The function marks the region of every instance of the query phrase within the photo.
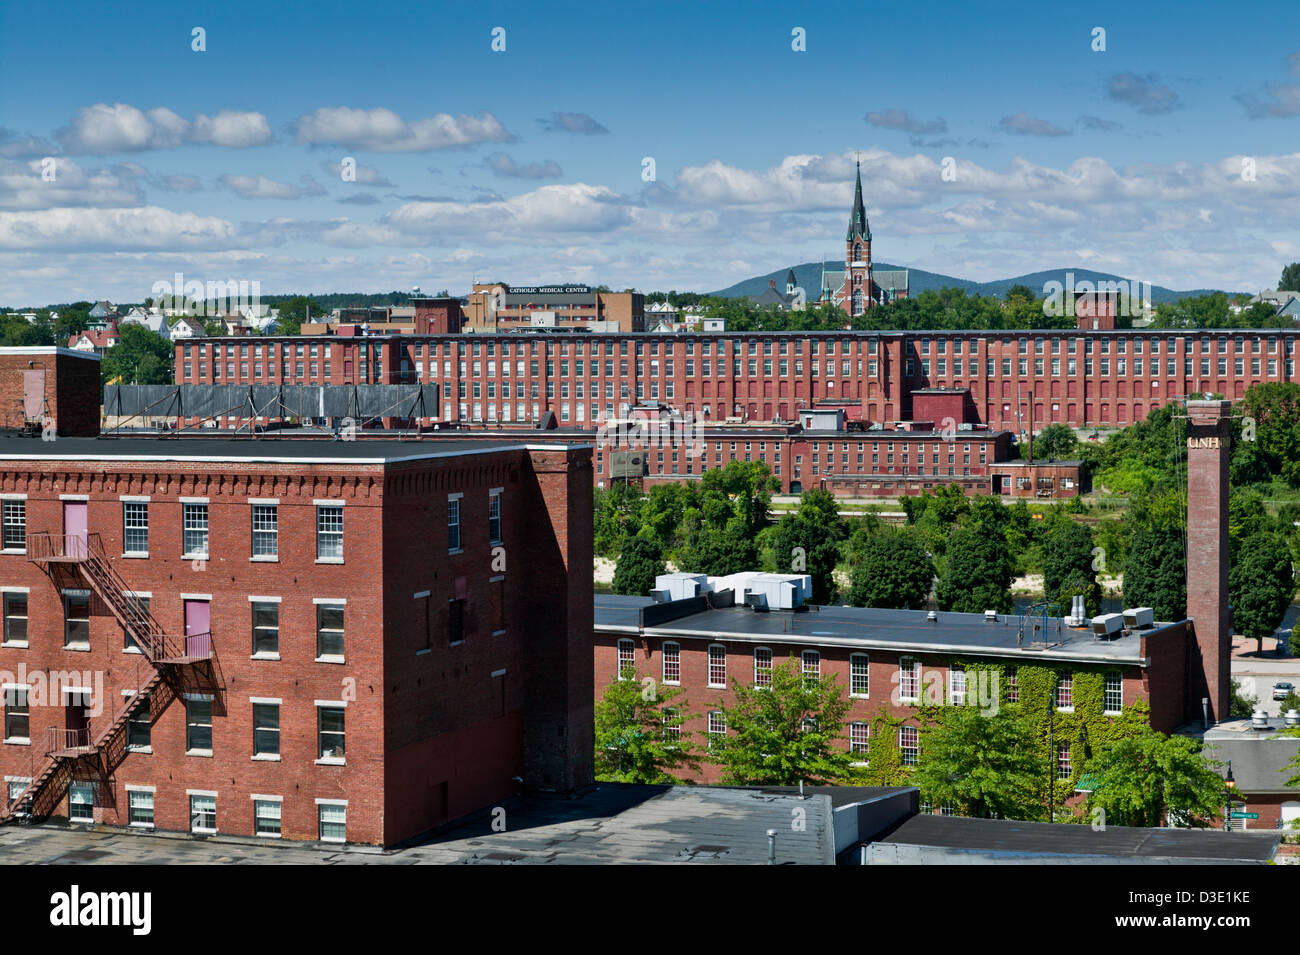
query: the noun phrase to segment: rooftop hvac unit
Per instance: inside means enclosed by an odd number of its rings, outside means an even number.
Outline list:
[[[1111,637],[1121,632],[1124,626],[1124,619],[1122,614],[1112,613],[1099,616],[1092,619],[1093,634],[1100,638],[1106,638]]]
[[[1143,629],[1152,627],[1154,623],[1154,613],[1152,608],[1148,607],[1138,607],[1140,608],[1124,609],[1123,614],[1124,625],[1128,628]]]
[[[657,603],[666,603],[672,600],[671,590],[665,588],[660,589],[653,589],[649,592],[649,596]]]
[[[745,600],[745,604],[755,611],[768,611],[768,605],[766,595],[762,593],[751,593],[746,594]]]

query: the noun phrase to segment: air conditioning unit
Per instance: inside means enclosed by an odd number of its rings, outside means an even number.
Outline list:
[[[1138,607],[1140,608],[1124,609],[1123,614],[1124,624],[1126,628],[1143,629],[1152,627],[1154,623],[1154,613],[1152,608],[1148,607]]]
[[[1121,632],[1124,627],[1124,619],[1122,614],[1111,613],[1092,618],[1092,626],[1094,634],[1100,638],[1109,638]]]
[[[984,612],[984,614],[986,621],[996,622],[997,618],[997,611],[990,609]]]

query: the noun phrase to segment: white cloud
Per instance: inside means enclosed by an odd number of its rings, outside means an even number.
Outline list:
[[[56,249],[62,252],[90,250],[200,248],[226,248],[235,243],[237,236],[235,226],[223,219],[189,213],[179,213],[153,206],[134,208],[102,209],[53,209],[36,212],[0,212],[0,249],[30,250],[35,249]]]
[[[479,117],[441,113],[432,117],[408,122],[394,112],[385,108],[359,109],[344,107],[324,107],[299,117],[290,125],[299,145],[323,146],[328,145],[381,152],[424,151],[470,146],[486,142],[509,142],[515,139],[492,114],[485,112]]]
[[[242,198],[283,199],[292,200],[308,197],[324,195],[327,191],[309,175],[300,176],[301,184],[297,186],[272,180],[262,176],[250,176],[230,174],[224,174],[218,178],[220,183],[233,191]]]
[[[385,177],[381,175],[375,167],[360,163],[356,163],[354,168],[355,176],[353,182],[357,185],[380,187],[395,188],[394,184]],[[343,162],[334,161],[321,164],[333,178],[342,180]]]
[[[166,107],[159,107],[144,111],[130,104],[116,103],[112,105],[98,103],[79,110],[69,125],[56,133],[56,137],[68,153],[97,155],[174,148],[185,143],[203,143],[236,148],[261,145],[271,140],[269,126],[263,114],[222,110],[213,118],[199,113],[192,123]]]

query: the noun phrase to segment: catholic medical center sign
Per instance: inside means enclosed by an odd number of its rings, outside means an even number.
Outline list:
[[[556,285],[552,286],[509,287],[509,293],[514,294],[590,294],[592,290],[589,286],[581,285]]]

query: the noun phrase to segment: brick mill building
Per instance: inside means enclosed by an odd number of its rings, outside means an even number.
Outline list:
[[[5,818],[65,816],[77,823],[387,846],[523,790],[566,792],[591,780],[591,449],[554,442],[439,443],[273,439],[25,437],[15,431],[0,437],[3,548],[0,553],[4,735],[0,765],[6,783]]]
[[[841,745],[870,759],[872,734],[885,730],[904,767],[917,762],[925,705],[1047,703],[1059,724],[1054,756],[1063,798],[1082,786],[1078,720],[1118,718],[1141,702],[1152,728],[1163,733],[1227,721],[1230,711],[1231,612],[1228,606],[1227,464],[1230,444],[1230,401],[1188,402],[1187,620],[1156,623],[1144,607],[1091,621],[1007,615],[805,606],[806,577],[744,573],[719,579],[678,573],[660,578],[656,597],[597,595],[594,651],[595,697],[629,665],[638,674],[684,690],[679,703],[695,715],[688,728],[704,735],[727,732],[721,708],[734,702],[732,680],[763,686],[775,664],[794,657],[805,676],[837,680],[851,702]],[[1017,674],[1037,670],[1034,700],[1020,698],[1029,689]],[[993,666],[1000,670],[999,686],[991,687],[978,675]],[[709,765],[704,779],[714,781],[719,772]]]

